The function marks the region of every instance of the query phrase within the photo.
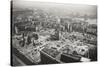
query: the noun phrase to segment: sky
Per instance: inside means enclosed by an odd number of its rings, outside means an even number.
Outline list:
[[[43,2],[29,1],[25,1],[13,0],[13,5],[14,7],[23,8],[39,8],[44,10],[48,12],[51,12],[58,15],[65,15],[73,13],[74,14],[78,14],[85,15],[83,14],[92,15],[97,15],[97,6],[95,5],[90,5],[76,4],[71,4],[67,3],[69,4],[65,3],[67,4],[63,3],[65,4],[61,3],[55,3]]]

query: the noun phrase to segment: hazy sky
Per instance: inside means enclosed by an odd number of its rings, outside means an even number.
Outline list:
[[[51,12],[59,14],[68,14],[73,13],[74,14],[78,13],[82,15],[86,14],[89,15],[96,15],[97,11],[97,6],[93,5],[87,5],[73,4],[69,4],[55,3],[42,2],[30,1],[23,1],[13,0],[13,6],[15,7],[28,8],[40,8],[45,10]]]

